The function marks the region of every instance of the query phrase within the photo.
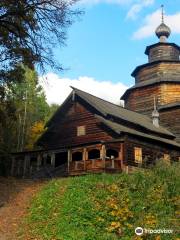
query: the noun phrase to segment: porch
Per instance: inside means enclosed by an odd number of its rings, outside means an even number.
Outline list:
[[[121,172],[123,168],[123,142],[105,143],[101,143],[69,148],[62,148],[64,149],[34,151],[22,153],[17,153],[13,155],[11,172],[12,176],[27,177],[37,176],[41,177],[45,176],[48,177],[69,176],[80,175],[90,173],[95,173],[110,172],[112,173]]]
[[[110,172],[120,172],[121,170],[121,161],[118,159],[105,159],[105,161],[101,159],[91,159],[93,160],[79,161],[75,161],[70,163],[69,170],[69,175],[79,175],[89,173],[93,173]]]

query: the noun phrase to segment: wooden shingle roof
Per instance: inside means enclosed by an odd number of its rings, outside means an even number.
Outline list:
[[[123,95],[121,97],[122,100],[125,100],[126,98],[132,90],[139,88],[148,87],[152,85],[160,84],[165,83],[178,83],[179,85],[180,81],[180,76],[178,76],[174,79],[166,79],[165,77],[163,78],[156,79],[152,79],[144,81],[137,83],[133,86],[127,89]]]
[[[101,117],[97,116],[102,122],[117,133],[117,134],[126,133],[136,136],[137,136],[150,139],[151,140],[157,141],[163,143],[170,145],[172,145],[176,147],[180,148],[180,144],[173,140],[160,137],[152,135],[153,134],[147,134],[136,130],[122,125],[116,123],[109,120],[107,120]]]
[[[142,114],[126,109],[120,106],[94,96],[88,93],[78,89],[74,88],[73,89],[76,94],[95,108],[105,117],[109,116],[113,116],[123,120],[129,122],[146,129],[156,133],[163,134],[164,134],[171,137],[174,136],[173,134],[166,129],[160,126],[158,128],[153,125],[152,120],[148,117]]]
[[[170,132],[166,129],[162,127],[155,127],[152,122],[150,118],[142,114],[132,111],[126,109],[120,106],[107,101],[102,99],[83,91],[76,88],[72,87],[73,91],[71,93],[57,111],[50,120],[47,125],[48,128],[44,135],[51,134],[53,135],[52,128],[56,129],[57,128],[52,126],[63,116],[64,112],[63,108],[66,108],[67,104],[73,100],[77,100],[83,101],[90,106],[93,110],[95,117],[97,118],[104,124],[113,131],[120,135],[121,133],[125,133],[137,136],[138,137],[142,137],[147,139],[161,142],[180,148],[180,144],[175,141],[175,136]]]

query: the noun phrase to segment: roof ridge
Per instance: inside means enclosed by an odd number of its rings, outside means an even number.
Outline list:
[[[119,105],[113,103],[101,98],[87,92],[80,89],[76,88],[72,86],[70,86],[73,90],[77,90],[85,93],[91,96],[101,100],[105,102],[109,103],[117,107],[121,107],[120,108],[130,112],[132,112],[138,115],[142,115],[140,116],[143,117],[150,121],[151,121],[150,117],[149,117],[145,115],[132,110],[130,110],[126,108]]]
[[[117,104],[111,102],[102,98],[96,96],[83,90],[76,88],[72,86],[69,86],[74,90],[76,90],[81,91],[87,94],[97,98],[101,100],[116,106],[121,108],[125,109],[125,108]],[[126,108],[126,110],[127,110],[127,109]]]

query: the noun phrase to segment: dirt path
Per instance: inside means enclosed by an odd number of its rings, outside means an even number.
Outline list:
[[[41,181],[23,180],[19,180],[11,178],[0,178],[0,240],[17,240],[16,235],[18,228],[18,227],[21,223],[22,217],[26,214],[30,201],[33,197],[42,187],[42,186],[46,183]]]

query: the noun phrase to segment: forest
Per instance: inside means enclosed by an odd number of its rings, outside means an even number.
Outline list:
[[[47,66],[56,71],[63,71],[63,65],[61,61],[57,62],[53,55],[53,51],[57,46],[64,47],[67,37],[67,30],[82,12],[74,6],[78,0],[63,1],[63,0],[10,0],[2,0],[0,3],[0,175],[7,175],[10,167],[10,154],[13,152],[29,150],[37,148],[36,141],[45,130],[44,125],[58,107],[56,104],[48,105],[44,91],[38,81],[39,77],[46,72]]]

